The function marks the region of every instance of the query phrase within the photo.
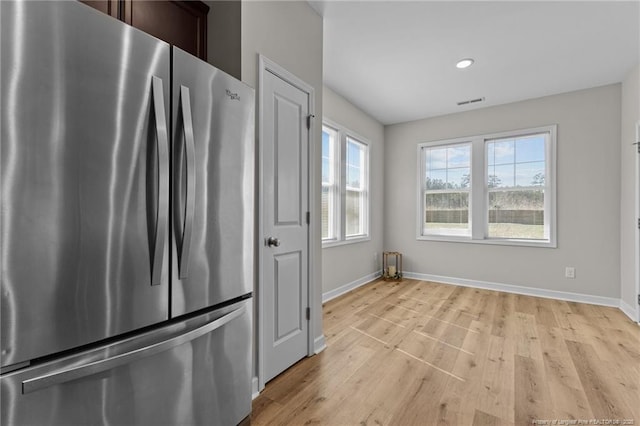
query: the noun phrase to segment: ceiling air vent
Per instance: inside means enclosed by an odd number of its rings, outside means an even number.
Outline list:
[[[482,98],[479,98],[457,102],[458,107],[459,106],[476,103],[481,102],[485,100],[485,97],[480,97]]]

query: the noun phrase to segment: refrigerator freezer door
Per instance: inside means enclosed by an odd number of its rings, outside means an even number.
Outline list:
[[[2,425],[44,424],[61,425],[111,424],[116,425],[234,425],[250,414],[251,406],[250,375],[251,303],[250,299],[223,309],[81,354],[4,375],[0,379],[1,410],[0,419]]]
[[[169,183],[167,127],[163,121],[169,98],[170,46],[77,2],[4,2],[0,2],[1,59],[0,113],[1,157],[1,342],[3,367],[85,344],[168,319],[168,199]]]
[[[254,199],[254,93],[253,89],[206,63],[177,48],[173,47],[173,187],[173,204],[172,208],[174,236],[172,242],[174,248],[172,282],[172,315],[176,316],[219,303],[252,292],[254,237],[253,229]]]

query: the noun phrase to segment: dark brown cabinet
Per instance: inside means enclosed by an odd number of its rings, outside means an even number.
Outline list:
[[[207,60],[207,15],[209,11],[209,7],[201,1],[155,0],[150,1],[144,0],[80,0],[80,1],[124,22],[178,47],[204,60]]]
[[[81,2],[86,4],[108,15],[118,19],[119,17],[119,12],[118,8],[119,0],[80,0]]]

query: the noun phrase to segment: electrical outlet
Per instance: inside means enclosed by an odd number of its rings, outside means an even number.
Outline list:
[[[565,277],[567,278],[574,279],[575,277],[575,267],[566,267],[565,270]]]

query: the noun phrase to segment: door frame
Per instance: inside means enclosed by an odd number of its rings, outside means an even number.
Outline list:
[[[261,146],[264,136],[264,125],[263,115],[265,98],[264,93],[264,73],[270,73],[308,94],[309,110],[311,117],[315,117],[315,95],[313,87],[284,68],[261,54],[258,54],[258,107],[257,111],[258,123],[257,141],[258,167],[256,187],[258,191],[258,206],[257,210],[258,220],[257,245],[256,255],[258,264],[257,289],[256,295],[257,319],[254,323],[254,331],[257,341],[257,346],[255,352],[257,367],[257,384],[254,379],[253,390],[254,397],[265,387],[264,347],[265,339],[263,335],[264,313],[264,301],[262,295],[264,290],[263,271],[264,267],[262,259],[265,250],[264,239],[264,195],[261,189],[261,184],[263,180],[264,164],[263,150]],[[310,214],[310,223],[307,227],[307,292],[308,296],[307,305],[311,310],[307,331],[307,356],[311,356],[315,353],[314,346],[314,332],[316,325],[316,316],[313,311],[316,305],[314,292],[315,284],[314,279],[317,266],[314,262],[316,251],[316,233],[312,231],[311,224],[315,223],[316,215],[316,192],[314,140],[315,124],[312,118],[309,125],[308,140],[307,168],[308,178],[308,210]]]
[[[640,151],[636,151],[635,170],[635,218],[638,222],[635,227],[635,239],[634,243],[635,247],[635,287],[636,291],[635,296],[639,299],[634,301],[636,317],[636,322],[640,323]],[[640,144],[640,121],[636,121],[636,137],[635,142]],[[637,144],[636,148],[640,149]]]

